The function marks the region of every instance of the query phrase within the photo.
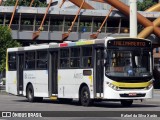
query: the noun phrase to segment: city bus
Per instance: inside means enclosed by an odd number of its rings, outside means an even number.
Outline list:
[[[94,101],[119,101],[122,106],[131,106],[134,100],[140,100],[152,98],[153,87],[152,72],[153,67],[152,58],[152,45],[151,41],[146,39],[132,38],[119,38],[107,37],[103,39],[81,40],[74,42],[52,43],[47,44],[33,45],[24,47],[10,48],[7,49],[6,66],[6,91],[9,93],[20,96],[25,96],[29,102],[41,101],[45,98],[55,99],[59,101],[64,101],[70,102],[77,99],[82,106],[87,106],[91,105]]]

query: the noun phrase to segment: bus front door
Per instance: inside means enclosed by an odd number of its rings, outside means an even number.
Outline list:
[[[49,63],[49,95],[52,96],[58,94],[58,51],[52,51],[50,52]]]
[[[22,95],[23,93],[23,76],[24,62],[24,54],[20,53],[22,54],[18,54],[17,57],[17,91],[18,95]]]
[[[104,71],[104,65],[103,67],[104,61],[104,48],[102,47],[97,47],[99,48],[95,48],[95,59],[94,70],[95,74],[94,72],[95,77],[93,78],[95,78],[94,82],[95,94],[96,97],[103,97],[103,87],[104,75],[103,77]]]

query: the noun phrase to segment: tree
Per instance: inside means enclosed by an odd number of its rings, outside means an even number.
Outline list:
[[[138,1],[137,3],[137,7],[138,11],[144,11],[154,5],[158,3],[154,2],[152,1],[154,0],[143,0],[143,2]]]
[[[0,26],[0,46],[1,44],[0,51],[0,72],[1,72],[5,69],[6,53],[7,48],[16,47],[20,46],[20,43],[19,43],[15,40],[12,39],[11,30],[9,30],[9,28],[5,26]]]
[[[42,2],[38,0],[34,0],[33,5],[31,6],[36,7],[46,7],[47,5],[47,3],[46,2]],[[31,1],[32,0],[19,0],[19,4],[17,5],[22,6],[29,6]],[[14,6],[16,2],[16,0],[8,0],[4,2],[3,5],[6,6]]]

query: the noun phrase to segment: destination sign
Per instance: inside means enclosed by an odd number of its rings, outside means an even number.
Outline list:
[[[151,47],[151,43],[149,41],[145,41],[141,40],[142,41],[138,40],[112,40],[108,41],[108,46],[115,46],[119,47],[117,46],[122,47]]]

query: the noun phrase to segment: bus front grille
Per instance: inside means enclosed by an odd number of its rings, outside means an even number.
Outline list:
[[[138,93],[134,94],[120,94],[120,97],[145,97],[146,94],[144,93]]]

